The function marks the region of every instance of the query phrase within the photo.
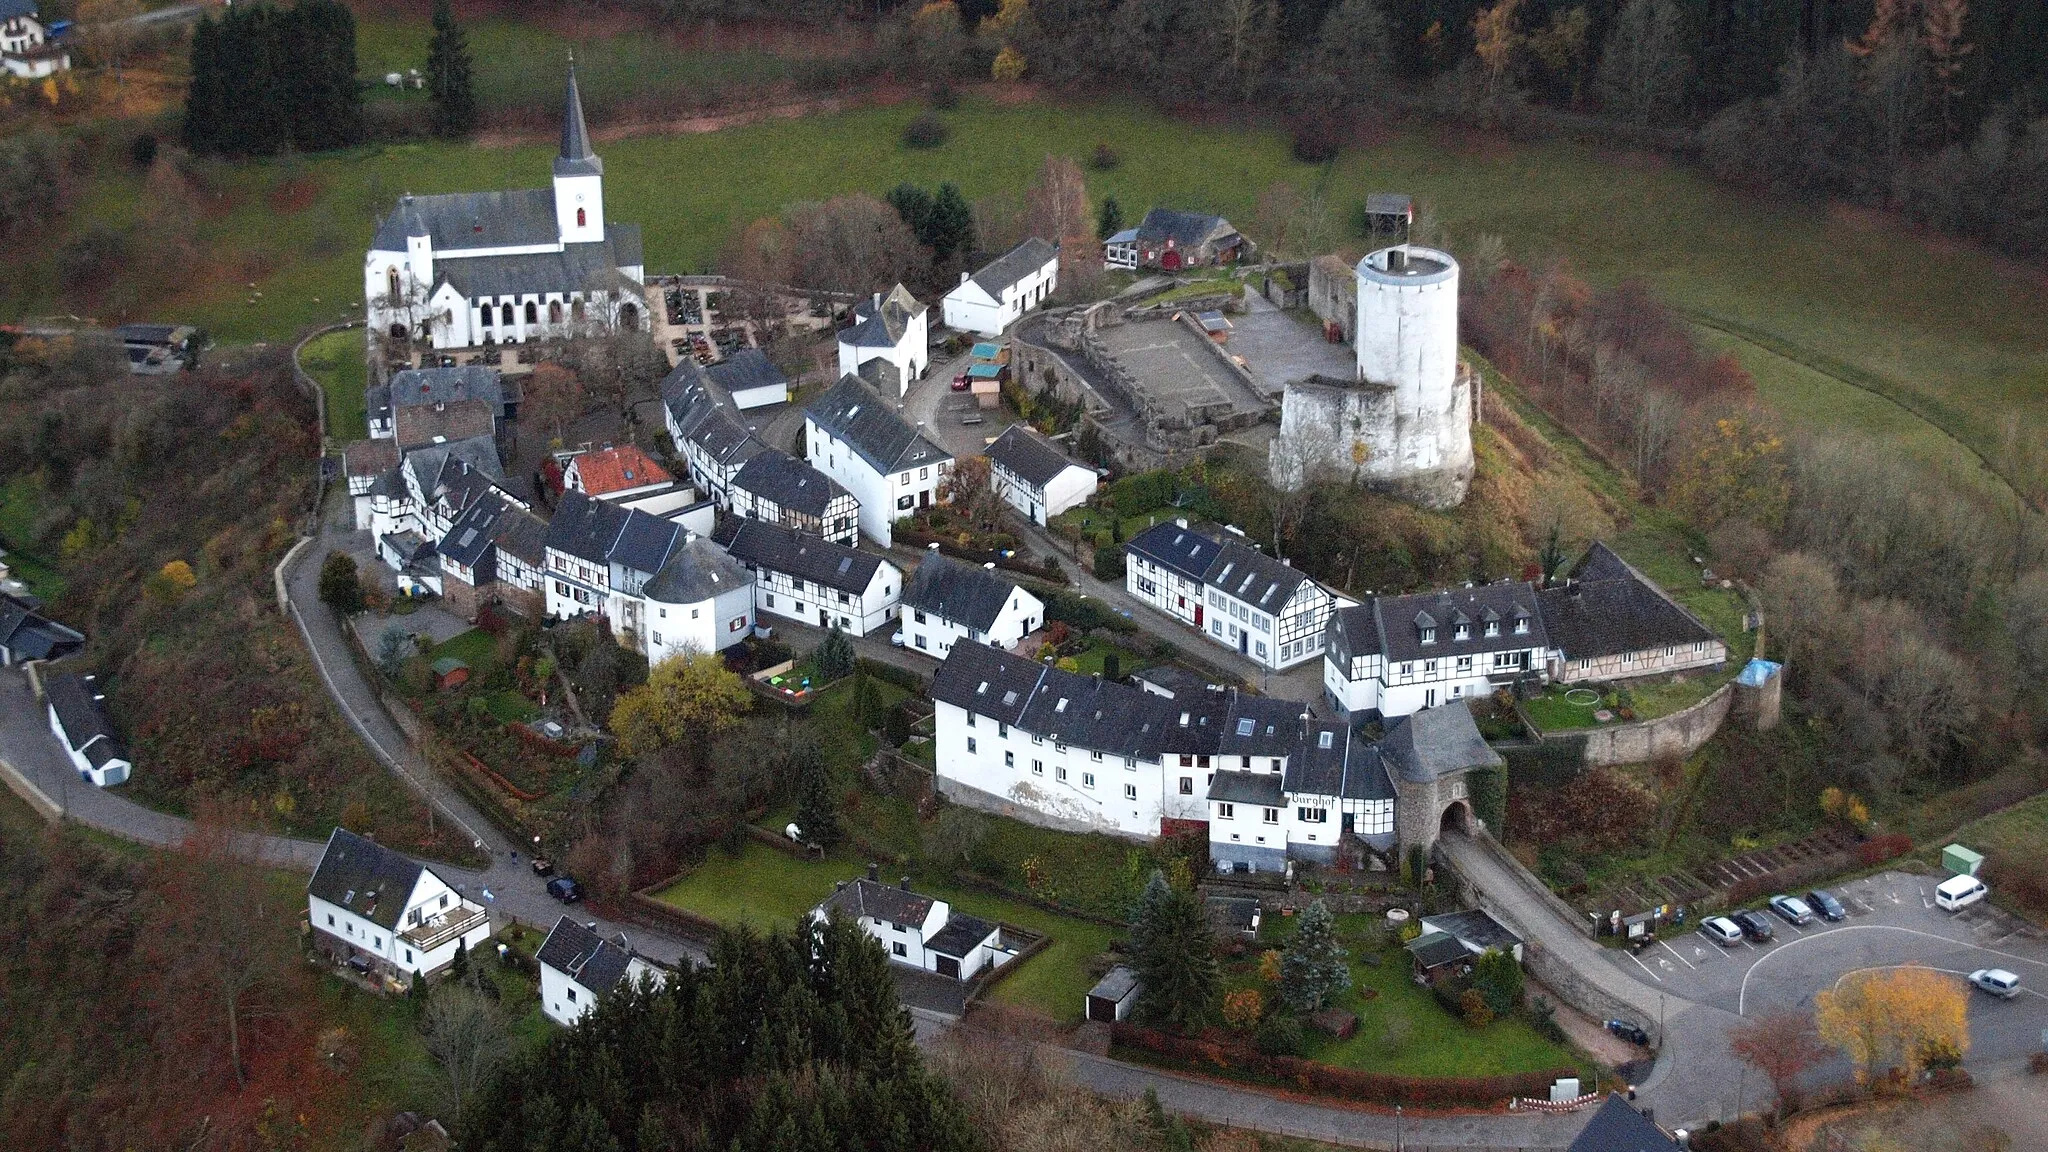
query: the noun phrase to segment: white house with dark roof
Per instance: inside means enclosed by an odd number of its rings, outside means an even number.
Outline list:
[[[332,833],[308,887],[308,918],[316,945],[338,962],[350,964],[369,974],[408,979],[438,972],[452,962],[458,946],[474,951],[488,942],[493,932],[488,910],[468,900],[432,870],[405,855],[338,827]]]
[[[942,300],[942,315],[946,327],[992,337],[998,335],[1030,309],[1040,306],[1056,289],[1059,263],[1059,247],[1039,237],[1031,237],[977,271],[961,274],[961,281]]]
[[[1653,1119],[1639,1111],[1620,1093],[1611,1091],[1601,1106],[1565,1152],[1679,1152],[1684,1147],[1662,1129]]]
[[[886,401],[858,376],[847,375],[805,408],[805,452],[809,463],[842,485],[859,504],[860,532],[886,548],[891,544],[894,520],[935,503],[952,464],[952,456],[903,419],[897,412],[894,401]]]
[[[901,596],[900,617],[905,649],[944,660],[957,641],[968,640],[1007,649],[1016,646],[1044,620],[1044,602],[1011,581],[1000,578],[992,570],[968,565],[932,550],[913,573]]]
[[[1536,593],[1552,648],[1548,658],[1548,678],[1567,683],[1595,680],[1619,680],[1718,667],[1728,659],[1725,641],[1656,583],[1597,540],[1561,581]]]
[[[1344,601],[1291,565],[1268,557],[1236,539],[1217,539],[1179,520],[1155,525],[1125,543],[1127,590],[1147,604],[1199,630],[1213,642],[1229,648],[1267,668],[1284,670],[1320,655],[1329,614]]]
[[[502,604],[533,620],[545,614],[545,540],[549,524],[525,509],[489,493],[469,506],[452,524],[437,546],[442,572],[442,593],[449,608],[472,622],[485,604]]]
[[[0,590],[0,668],[29,661],[56,660],[80,650],[84,645],[84,636],[73,629],[44,617],[34,601]]]
[[[817,535],[828,541],[849,546],[857,544],[860,508],[856,498],[841,485],[811,465],[779,450],[769,449],[752,457],[733,474],[728,492],[728,507],[735,517],[758,520]]]
[[[731,557],[753,572],[756,611],[817,627],[837,628],[855,638],[894,627],[904,578],[899,567],[876,555],[767,522],[746,519],[737,524],[725,545]]]
[[[907,391],[910,382],[921,377],[929,367],[929,308],[917,300],[900,282],[886,295],[879,293],[855,306],[853,323],[838,334],[838,372],[841,377],[858,374],[862,365],[871,360],[883,360],[893,366],[900,395]]]
[[[365,261],[364,295],[371,337],[429,342],[436,349],[523,343],[597,330],[644,328],[644,260],[639,226],[604,220],[602,160],[592,150],[572,62],[567,81],[559,152],[553,163],[552,188],[401,197],[395,209],[380,222]]]
[[[655,659],[659,650],[674,648],[673,643],[649,647],[651,619],[646,589],[691,542],[692,532],[682,523],[569,491],[564,493],[544,538],[546,615],[563,620],[589,615],[604,615],[621,641]],[[702,649],[710,652],[727,645],[723,643]]]
[[[853,921],[882,944],[893,962],[959,980],[971,979],[985,969],[997,967],[1015,958],[1016,950],[1005,946],[999,925],[952,909],[949,902],[913,892],[906,877],[896,888],[881,882],[872,864],[867,878],[839,883],[834,893],[811,912],[820,921],[830,918]]]
[[[660,382],[665,422],[676,455],[682,458],[697,489],[721,507],[729,507],[731,479],[755,455],[774,450],[756,437],[740,416],[734,400],[713,375],[687,357]]]
[[[675,550],[656,573],[639,588],[626,629],[631,629],[636,645],[652,663],[676,655],[718,653],[746,638],[754,627],[755,575],[708,538],[694,536]]]
[[[746,410],[787,402],[789,398],[789,382],[785,374],[758,348],[741,348],[717,363],[700,367],[700,371],[727,395],[737,409]],[[685,357],[683,363],[695,365],[694,357]]]
[[[535,955],[540,969],[540,1002],[546,1017],[565,1027],[573,1027],[605,997],[617,989],[643,983],[658,989],[664,982],[667,970],[634,952],[622,937],[607,938],[566,916],[560,916]]]
[[[0,65],[11,78],[27,80],[40,79],[72,67],[68,48],[51,40],[47,26],[41,21],[35,0],[0,0]]]
[[[991,481],[998,495],[1034,523],[1045,526],[1049,519],[1083,503],[1097,491],[1098,477],[1096,471],[1073,460],[1049,440],[1024,423],[1010,426],[985,450],[991,466]]]
[[[458,440],[423,445],[401,452],[397,469],[363,481],[350,464],[350,491],[356,495],[358,523],[367,502],[369,530],[379,558],[398,573],[400,586],[443,593],[443,569],[435,550],[464,512],[486,496],[525,510],[527,503],[510,492],[492,437],[476,436]],[[352,445],[346,455],[370,457],[373,464],[387,458],[374,440]]]
[[[132,758],[109,722],[101,705],[104,697],[96,693],[93,677],[83,677],[67,672],[46,672],[41,679],[50,730],[62,745],[81,779],[102,788],[126,783],[133,770]]]

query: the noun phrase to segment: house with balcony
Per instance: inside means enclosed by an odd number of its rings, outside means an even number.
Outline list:
[[[404,983],[423,976],[431,977],[452,963],[458,946],[474,951],[488,942],[493,932],[488,910],[470,901],[431,869],[403,854],[339,827],[332,832],[308,887],[308,920],[316,947],[335,961],[372,976]]]

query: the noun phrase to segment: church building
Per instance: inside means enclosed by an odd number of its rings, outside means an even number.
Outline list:
[[[592,151],[572,60],[568,78],[559,153],[554,162],[552,188],[401,197],[395,209],[380,222],[365,263],[365,298],[372,337],[429,344],[435,349],[456,349],[565,338],[589,332],[646,325],[641,227],[604,220],[602,160]]]

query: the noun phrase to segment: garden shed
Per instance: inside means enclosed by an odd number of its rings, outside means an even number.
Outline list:
[[[1087,1020],[1112,1023],[1126,1019],[1133,1008],[1140,985],[1134,972],[1128,966],[1116,965],[1087,994],[1084,1001],[1084,1015]]]

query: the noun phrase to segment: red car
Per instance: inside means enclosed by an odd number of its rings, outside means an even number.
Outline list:
[[[969,377],[964,373],[956,375],[952,380],[950,386],[952,391],[966,391],[969,387]]]

